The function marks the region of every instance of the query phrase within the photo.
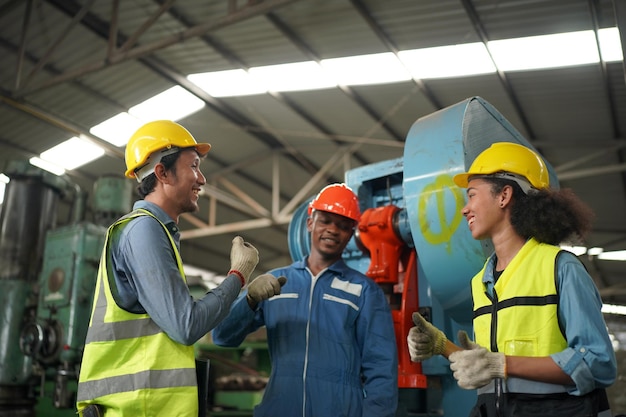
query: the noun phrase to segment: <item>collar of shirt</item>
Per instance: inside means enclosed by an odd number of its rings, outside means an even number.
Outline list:
[[[350,269],[342,259],[340,259],[325,269],[325,271],[331,271],[338,275],[344,276],[346,271]],[[298,261],[294,263],[294,267],[300,269],[304,269],[307,267],[307,263],[308,255],[302,260]]]
[[[490,256],[487,263],[482,279],[484,285],[486,290],[488,291],[490,295],[493,295],[493,288],[495,281],[494,273],[497,257],[495,253]]]
[[[149,211],[152,214],[165,225],[167,229],[174,238],[178,241],[179,233],[180,231],[175,221],[165,213],[165,211],[155,204],[144,200],[137,200],[133,206],[133,210],[142,209]]]

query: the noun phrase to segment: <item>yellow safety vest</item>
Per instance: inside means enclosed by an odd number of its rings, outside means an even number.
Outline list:
[[[99,269],[94,297],[94,302],[80,372],[77,396],[77,409],[80,411],[90,404],[97,404],[103,407],[106,417],[139,417],[143,416],[198,417],[198,403],[194,348],[175,342],[145,314],[135,314],[124,310],[115,303],[110,288],[113,278],[106,266],[109,255],[109,239],[115,228],[138,216],[153,215],[145,210],[136,210],[116,222],[108,229]],[[180,256],[175,243],[163,223],[159,221],[170,240],[182,279],[186,281]]]
[[[474,317],[473,321],[476,343],[491,350],[511,355],[536,357],[545,356],[561,351],[567,347],[567,342],[559,326],[558,315],[558,297],[556,279],[556,259],[560,249],[556,246],[540,243],[530,238],[506,268],[494,286],[493,296],[487,295],[482,279],[487,263],[479,273],[473,278],[471,283],[474,306]]]

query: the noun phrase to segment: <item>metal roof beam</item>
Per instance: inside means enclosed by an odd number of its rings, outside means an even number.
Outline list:
[[[624,79],[626,83],[626,0],[613,0],[614,11],[616,23],[618,29],[621,42],[622,50],[622,56],[625,58],[622,60]]]
[[[609,109],[611,122],[614,138],[618,139],[621,135],[619,124],[619,118],[617,114],[617,108],[614,95],[610,83],[606,63],[603,58],[601,52],[598,32],[600,27],[598,19],[597,4],[597,0],[588,0],[589,7],[594,34],[599,58],[599,62],[603,87],[606,96]],[[625,155],[621,148],[618,148],[617,153],[617,157],[620,163],[624,163]],[[626,174],[622,169],[622,188],[626,193]]]
[[[614,137],[620,137],[621,134],[618,122],[617,112],[613,92],[610,86],[606,63],[603,58],[600,46],[599,35],[599,27],[597,7],[597,0],[589,0],[588,2],[592,25],[594,33],[597,51],[599,58],[599,66],[600,66],[602,82],[606,95],[610,113],[612,129],[613,129]]]
[[[325,136],[338,143],[332,133],[318,121],[309,114],[304,111],[301,107],[278,92],[271,92],[270,95],[291,109],[323,133]],[[281,140],[279,135],[273,132],[273,136],[278,140],[278,144],[270,147],[274,149],[281,148],[287,149],[287,154],[294,158],[295,162],[312,174],[318,171],[319,167],[286,141]],[[210,36],[205,34],[200,38],[213,48],[234,65],[246,71],[250,68],[246,63],[233,53]],[[169,13],[185,26],[193,26],[193,23],[176,8],[172,6]],[[367,163],[361,156],[354,155],[363,164]],[[163,4],[165,0],[155,0],[158,4]],[[270,132],[267,129],[257,131]],[[330,181],[337,181],[335,178]],[[251,122],[248,126],[252,126]]]
[[[132,59],[137,59],[148,55],[156,51],[191,38],[197,37],[207,32],[229,26],[233,24],[268,12],[296,0],[267,0],[262,2],[251,4],[214,21],[198,25],[178,33],[132,49],[115,53],[107,59],[96,61],[66,72],[59,76],[20,93],[22,94],[49,87],[108,67]],[[56,0],[46,0],[51,4],[71,15],[75,15],[75,9],[80,6],[74,1]]]
[[[312,50],[314,49],[309,45],[300,37],[285,23],[275,14],[270,12],[265,16],[283,35],[293,43],[308,57],[319,64],[322,58]],[[353,89],[348,86],[338,84],[338,88],[345,94],[354,101],[371,117],[378,122],[380,122],[383,129],[387,131],[395,140],[403,142],[405,137],[398,133],[394,128],[384,121],[384,118],[369,105],[369,103]]]
[[[397,57],[399,50],[395,44],[376,21],[361,0],[350,0],[353,6],[365,20],[376,35],[390,51],[392,51]],[[444,107],[429,87],[425,83],[423,80],[413,78],[413,80],[421,92],[430,102],[437,111]]]
[[[497,70],[497,75],[516,111],[520,120],[526,131],[529,139],[534,140],[536,137],[516,94],[513,89],[505,73],[498,68],[488,48],[486,48],[490,58]],[[489,38],[485,29],[483,26],[479,16],[470,0],[460,0],[470,20],[473,25],[478,36],[482,43],[487,47]]]
[[[137,59],[149,68],[174,83],[181,86],[204,101],[206,105],[231,122],[244,128],[256,125],[244,116],[224,103],[211,96],[191,82],[184,76],[169,67],[156,58],[147,56]],[[88,13],[83,20],[83,24],[95,33],[104,38],[109,37],[110,26],[96,16]],[[281,148],[281,142],[276,138],[264,129],[251,130],[251,134],[256,137],[271,148]],[[62,3],[61,11],[62,10],[72,16],[80,6],[74,2],[72,6],[66,1]],[[258,185],[266,189],[270,189],[267,185],[260,183],[258,179],[241,172],[239,174],[253,183]],[[118,43],[123,42],[128,38],[119,32],[117,33]],[[217,163],[223,166],[229,165],[215,157],[211,158]],[[293,158],[297,164],[302,164],[301,160],[294,158],[292,154],[288,154],[287,158]],[[61,0],[49,0],[53,2],[58,2]],[[282,196],[288,200],[288,196]],[[317,170],[311,170],[312,173]]]
[[[69,24],[64,29],[55,40],[29,73],[22,87],[27,86],[32,81],[34,77],[46,64],[50,59],[58,47],[65,39],[71,31],[82,19],[89,10],[95,0],[88,0],[74,16]],[[15,86],[18,88],[21,86]]]
[[[26,5],[20,38],[20,42],[16,70],[16,74],[14,88],[16,89],[20,87],[21,81],[21,75],[26,47],[25,46],[27,36],[27,32],[29,25],[30,18],[32,13],[32,0],[28,0]]]

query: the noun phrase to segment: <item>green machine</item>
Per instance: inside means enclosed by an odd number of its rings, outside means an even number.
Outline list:
[[[64,177],[57,177],[26,164],[14,163],[4,173],[11,179],[7,185],[0,221],[0,339],[0,417],[75,416],[75,397],[77,377],[90,315],[92,298],[106,229],[116,218],[129,211],[132,203],[131,183],[123,178],[104,177],[95,182],[92,203],[92,221],[85,220],[86,194]],[[63,199],[72,199],[69,219],[64,226],[57,227],[57,212]]]

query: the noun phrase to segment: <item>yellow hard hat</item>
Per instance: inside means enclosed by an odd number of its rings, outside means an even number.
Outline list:
[[[195,148],[200,155],[204,155],[209,152],[211,145],[207,143],[197,143],[195,139],[187,129],[175,122],[168,120],[157,120],[145,124],[138,129],[131,137],[126,145],[125,154],[126,169],[125,176],[129,178],[134,178],[143,179],[137,177],[136,171],[148,164],[151,155],[158,151],[162,151],[158,158],[152,161],[154,166],[160,161],[161,157],[175,152],[182,148]],[[147,176],[151,171],[142,176]]]
[[[456,185],[463,188],[467,188],[469,180],[471,176],[494,176],[507,178],[506,174],[513,174],[513,176],[508,176],[522,186],[523,191],[528,193],[527,186],[524,189],[524,184],[520,183],[520,179],[524,180],[537,190],[544,189],[549,187],[549,174],[548,169],[543,159],[535,152],[529,148],[522,145],[510,142],[498,142],[493,144],[478,155],[473,162],[468,172],[455,175],[453,179]]]

